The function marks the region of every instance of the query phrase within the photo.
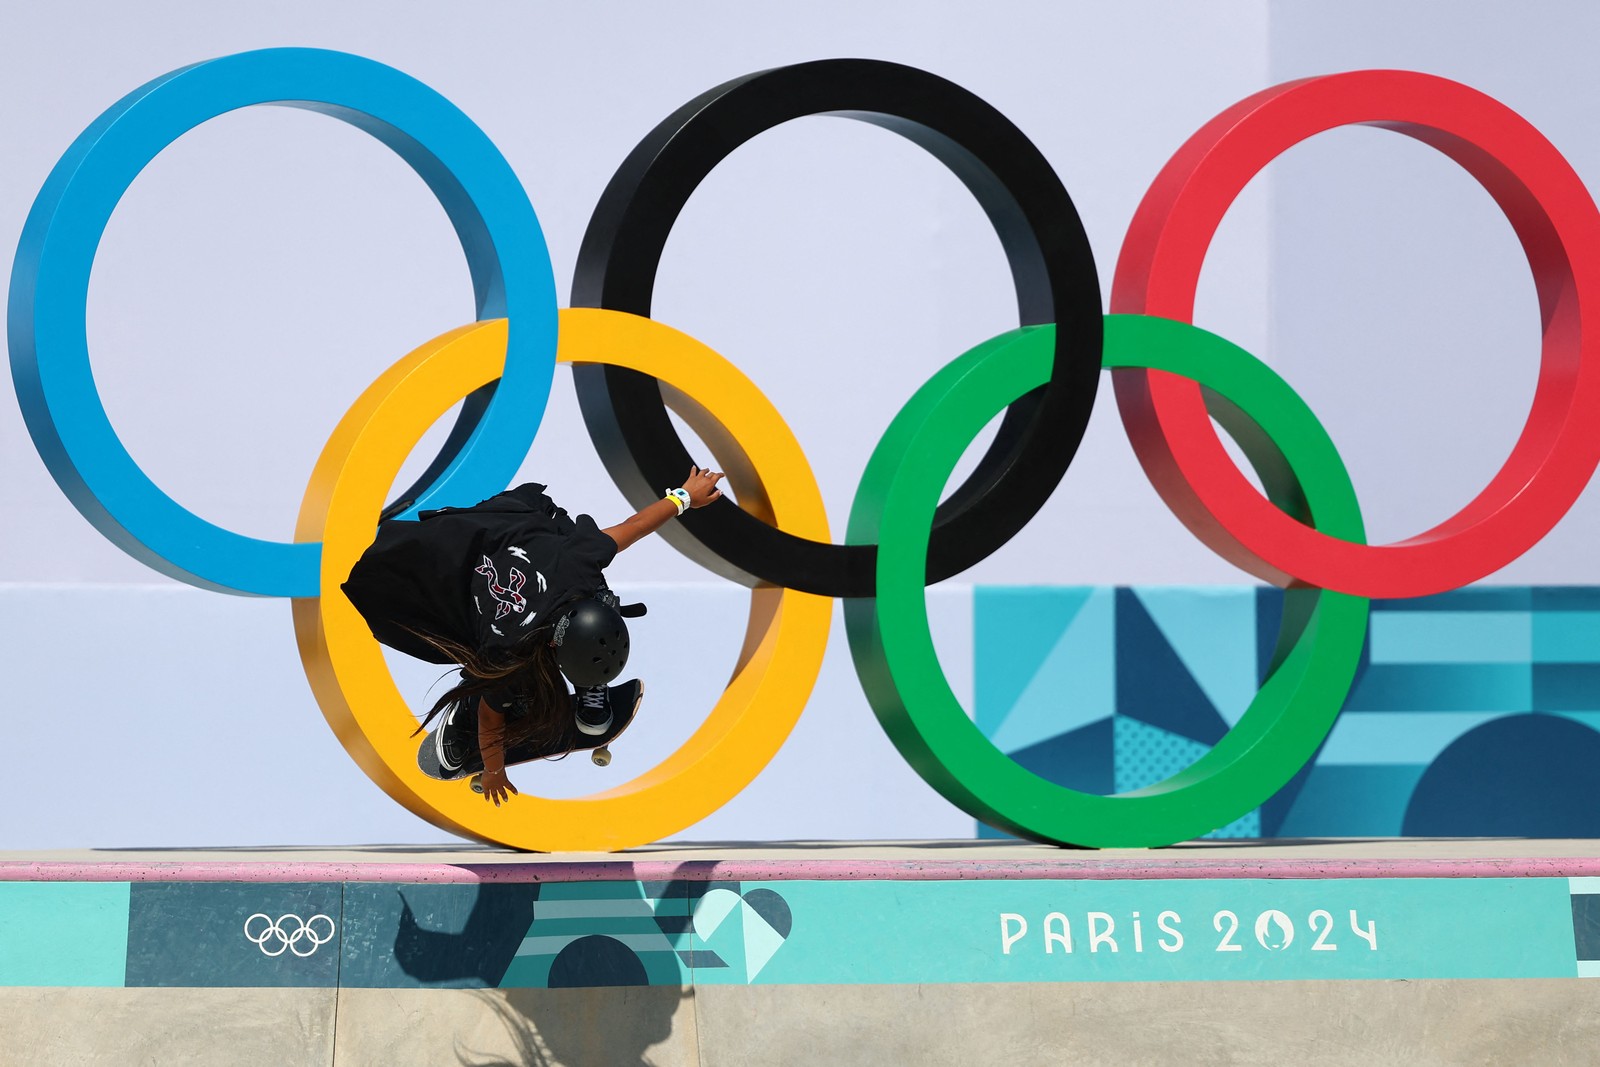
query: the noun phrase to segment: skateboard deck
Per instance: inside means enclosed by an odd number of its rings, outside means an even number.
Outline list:
[[[505,755],[506,767],[572,752],[589,750],[594,764],[605,767],[610,761],[609,744],[626,730],[635,717],[643,695],[643,684],[636,682],[610,687],[613,694],[632,685],[638,685],[633,701],[613,707],[613,723],[602,735],[588,735],[577,730],[575,719],[569,719],[561,735],[542,745],[514,745],[507,748]],[[436,727],[424,736],[418,750],[418,765],[424,774],[437,780],[450,781],[471,778],[477,790],[476,780],[483,770],[481,754],[474,751],[456,771],[446,771],[439,761],[437,732],[442,727]],[[476,738],[477,707],[475,705],[457,712],[463,728],[470,731],[469,736]]]

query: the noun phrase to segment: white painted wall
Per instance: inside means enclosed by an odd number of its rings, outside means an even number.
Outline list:
[[[1167,156],[1211,114],[1283,77],[1384,64],[1459,77],[1499,97],[1544,129],[1593,185],[1600,181],[1593,75],[1581,58],[1598,15],[1574,0],[1508,19],[1491,3],[1427,7],[1150,2],[1129,5],[821,2],[784,10],[737,3],[567,5],[279,2],[238,7],[156,1],[10,5],[0,15],[0,247],[12,248],[37,186],[78,131],[129,89],[178,65],[247,48],[300,44],[356,51],[421,77],[474,117],[514,165],[542,219],[563,293],[589,212],[612,171],[639,137],[682,101],[738,73],[811,58],[866,55],[919,65],[965,85],[1011,117],[1056,165],[1086,221],[1106,286],[1133,208]],[[164,152],[125,196],[101,246],[88,313],[95,370],[107,408],[130,451],[169,493],[208,519],[255,536],[288,539],[311,463],[343,410],[380,370],[416,344],[471,317],[470,289],[451,230],[421,183],[374,141],[305,112],[260,108],[207,123]],[[286,603],[197,592],[160,579],[112,547],[72,509],[41,465],[13,402],[0,404],[0,606],[14,759],[0,788],[0,848],[440,840],[441,835],[392,804],[349,763],[323,724],[299,670]],[[1525,268],[1487,197],[1424,149],[1367,130],[1323,136],[1267,170],[1228,217],[1202,280],[1199,321],[1260,353],[1309,398],[1350,460],[1375,533],[1399,537],[1443,517],[1486,479],[1515,432],[1532,383],[1537,320]],[[919,151],[878,129],[818,117],[774,131],[738,151],[696,194],[666,249],[656,315],[720,348],[777,401],[812,459],[837,534],[871,447],[902,401],[945,360],[1014,322],[1000,246],[964,190]],[[1008,547],[929,598],[957,692],[970,691],[967,608],[970,582],[1224,582],[1240,580],[1172,521],[1143,479],[1107,401],[1055,499]],[[907,771],[870,717],[843,646],[841,623],[818,690],[791,743],[750,790],[685,836],[723,839],[964,835],[972,824]],[[612,584],[651,599],[635,654],[658,710],[631,761],[685,732],[734,658],[742,596],[657,543],[619,558]],[[592,454],[564,371],[524,474],[607,523],[629,511]],[[1507,580],[1591,581],[1592,494]],[[581,789],[567,768],[523,770],[524,788]],[[702,679],[677,668],[693,641],[726,659]],[[419,700],[432,675],[408,672]]]

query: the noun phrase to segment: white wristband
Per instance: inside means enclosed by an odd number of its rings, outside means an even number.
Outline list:
[[[677,513],[680,517],[690,506],[690,496],[687,490],[681,487],[667,490],[664,498],[673,502],[677,509]]]

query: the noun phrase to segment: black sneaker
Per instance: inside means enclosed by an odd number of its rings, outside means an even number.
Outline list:
[[[460,703],[452,705],[445,713],[444,720],[435,733],[437,752],[440,766],[446,773],[459,771],[476,750],[476,716]]]
[[[580,733],[590,736],[602,736],[611,728],[613,720],[609,697],[610,693],[607,685],[577,688],[573,700],[573,704],[576,727]]]

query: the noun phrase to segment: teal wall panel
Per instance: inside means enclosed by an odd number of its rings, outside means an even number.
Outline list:
[[[345,886],[341,958],[341,985],[356,987],[394,988],[399,987],[482,988],[500,985],[528,928],[541,887],[539,883],[468,885],[451,884],[411,885],[356,883]]]
[[[786,894],[795,914],[794,933],[756,979],[763,983],[851,983],[1273,980],[1576,977],[1570,890],[1565,879],[1375,879],[1284,881],[1242,880],[874,882],[769,883]]]
[[[1339,720],[1314,760],[1276,797],[1208,836],[1516,835],[1557,837],[1600,835],[1600,811],[1589,801],[1600,771],[1600,587],[1483,586],[1406,601],[1374,601],[1366,647]],[[1243,712],[1270,660],[1283,603],[1280,590],[1260,587],[987,587],[974,591],[974,650],[978,725],[997,746],[1046,779],[1093,792],[1127,791],[1164,779],[1200,757]],[[979,837],[1005,836],[979,824]]]
[[[339,975],[340,936],[343,926],[341,885],[334,883],[136,883],[131,890],[127,912],[127,986],[184,987],[321,987],[335,984]]]
[[[124,986],[126,971],[130,885],[126,883],[0,882],[0,986]]]
[[[1428,612],[1378,612],[1369,625],[1369,662],[1418,665],[1425,664],[1495,663],[1526,664],[1533,660],[1533,614],[1525,611],[1436,611]]]
[[[0,977],[6,984],[225,987],[573,987],[617,985],[870,984],[1351,979],[1574,978],[1600,967],[1600,879],[1531,878],[834,880],[674,882],[622,881],[496,885],[170,883],[139,885],[0,883]],[[279,945],[234,921],[238,910],[263,905],[340,916],[336,936],[270,956]]]

